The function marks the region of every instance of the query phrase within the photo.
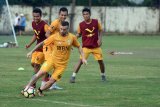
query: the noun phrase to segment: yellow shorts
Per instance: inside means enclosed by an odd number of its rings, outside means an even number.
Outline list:
[[[42,64],[44,61],[44,56],[43,52],[36,51],[32,54],[31,63]]]
[[[58,65],[54,63],[56,62],[48,60],[44,62],[40,70],[44,72],[48,72],[52,70],[53,70],[51,77],[53,79],[57,80],[57,81],[61,79],[63,73],[66,68],[66,65]]]
[[[46,60],[48,60],[50,57],[52,53],[52,49],[51,46],[45,46],[44,44],[43,49],[43,51],[45,59]]]
[[[82,48],[82,49],[84,53],[85,58],[87,59],[91,53],[92,55],[93,53],[95,60],[102,60],[103,59],[102,52],[101,48],[99,47],[97,48],[90,49],[88,48]],[[82,58],[81,55],[80,58]]]

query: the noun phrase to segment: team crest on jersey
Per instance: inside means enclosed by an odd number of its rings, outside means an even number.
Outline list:
[[[95,27],[93,27],[92,30],[87,28],[85,30],[89,32],[89,33],[93,33],[93,32],[95,29]]]
[[[40,34],[40,31],[37,31],[34,29],[35,34],[38,35]]]
[[[71,40],[69,38],[67,41],[68,45],[72,44],[71,43]]]
[[[92,30],[87,28],[85,30],[90,33],[89,34],[85,36],[90,37],[91,37],[95,35],[95,33],[93,33],[95,29],[95,27],[93,27]]]

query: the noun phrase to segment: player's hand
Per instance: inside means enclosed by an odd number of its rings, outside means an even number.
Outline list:
[[[82,59],[82,63],[86,65],[88,64],[86,59]]]
[[[101,46],[102,42],[99,38],[97,42],[98,46]]]
[[[26,45],[25,47],[27,50],[30,46],[31,45]]]
[[[27,58],[31,58],[32,54],[32,52],[28,52],[30,53],[27,53]]]

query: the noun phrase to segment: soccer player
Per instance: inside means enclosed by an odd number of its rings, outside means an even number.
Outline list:
[[[60,26],[62,21],[65,21],[68,15],[68,9],[65,7],[63,7],[59,9],[59,17],[51,23],[51,24],[47,32],[46,33],[47,38],[48,37],[52,34],[57,33],[55,32],[59,32]]]
[[[77,35],[77,37],[81,37],[82,35],[82,46],[85,57],[87,59],[90,54],[93,54],[94,58],[98,61],[100,67],[101,73],[101,75],[102,81],[106,81],[105,72],[105,68],[102,56],[102,51],[100,47],[102,43],[102,34],[101,36],[102,29],[101,25],[98,21],[97,19],[91,19],[91,13],[90,9],[86,8],[85,7],[82,11],[82,16],[83,14],[84,21],[82,21],[79,25]],[[73,74],[72,75],[70,81],[70,83],[75,83],[75,79],[76,75],[78,72],[82,64],[82,60],[80,57],[80,60],[79,60],[77,65],[75,65]]]
[[[52,34],[54,34],[58,32],[59,32],[60,26],[62,21],[65,21],[68,15],[68,9],[65,7],[63,7],[59,9],[59,17],[51,23],[51,24],[48,29],[46,33],[46,37],[48,37]],[[49,56],[51,55],[52,49],[52,44],[48,45],[47,46],[45,45],[44,44],[43,48],[45,56],[46,59],[51,58]],[[57,86],[56,83],[51,87],[49,88],[52,89],[56,89],[54,88],[58,89],[62,89],[62,88]]]
[[[35,8],[32,13],[33,17],[32,26],[34,33],[34,34],[29,44],[26,45],[26,49],[27,49],[36,41],[38,42],[35,44],[37,44],[45,40],[46,38],[45,34],[49,26],[48,25],[45,21],[41,19],[42,15],[42,11],[38,8]],[[31,62],[31,64],[34,69],[34,73],[36,74],[39,70],[41,65],[44,61],[45,60],[47,60],[44,55],[43,50],[43,48],[39,48],[39,49],[35,51],[32,55]],[[42,83],[40,84],[44,85],[46,82],[47,81],[49,80],[49,74],[46,74],[42,80]],[[54,89],[58,89],[60,88],[56,88],[59,86],[54,85],[53,87]],[[34,87],[37,85],[35,84],[32,86]]]
[[[31,56],[33,52],[43,45],[48,45],[53,44],[52,50],[52,54],[49,59],[51,60],[47,60],[42,66],[38,73],[34,75],[30,82],[28,84],[26,88],[24,89],[26,90],[32,85],[41,77],[48,72],[54,68],[52,75],[49,81],[43,86],[38,89],[37,92],[39,96],[44,96],[42,92],[43,91],[47,89],[53,84],[61,78],[63,73],[67,66],[67,62],[68,63],[71,51],[71,47],[73,46],[78,48],[80,55],[81,53],[82,59],[82,63],[84,63],[86,64],[87,62],[84,57],[84,55],[81,47],[80,46],[79,42],[77,40],[76,36],[75,36],[67,31],[69,31],[69,23],[66,21],[62,21],[60,27],[60,31],[52,35],[44,41],[37,45],[32,51],[27,54],[27,56]]]

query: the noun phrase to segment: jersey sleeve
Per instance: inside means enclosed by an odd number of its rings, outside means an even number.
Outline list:
[[[76,36],[73,36],[73,41],[72,45],[75,47],[80,47],[80,44],[77,39]]]
[[[44,30],[46,33],[49,28],[49,25],[47,24],[45,24],[44,26]]]
[[[48,46],[49,45],[54,43],[54,35],[52,35],[45,40],[44,41],[44,45]]]
[[[58,20],[56,20],[52,22],[48,29],[51,33],[52,32],[57,28],[58,24]]]
[[[98,30],[101,31],[102,31],[102,27],[100,23],[98,21]]]

